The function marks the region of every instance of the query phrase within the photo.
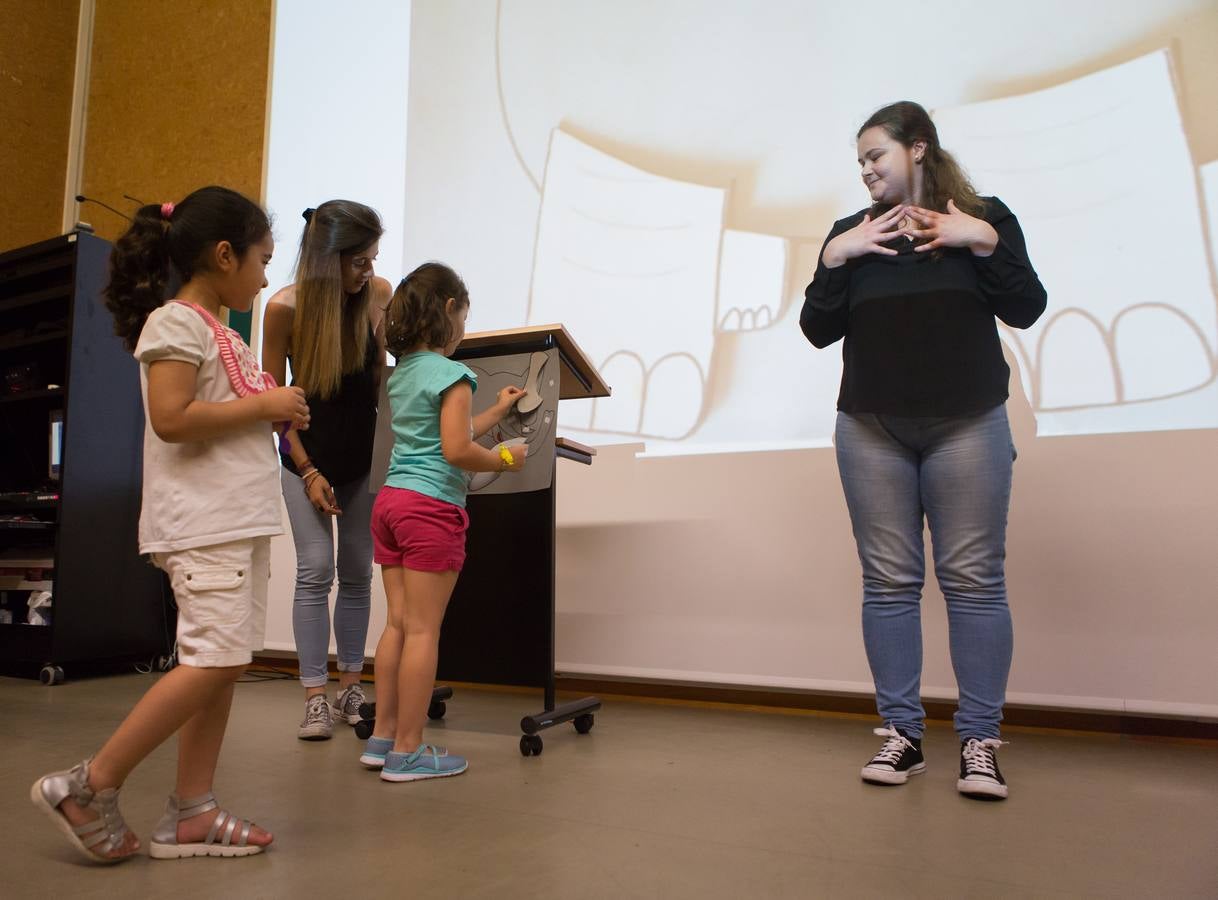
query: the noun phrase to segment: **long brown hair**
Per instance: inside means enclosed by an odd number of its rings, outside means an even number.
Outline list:
[[[396,358],[416,347],[443,347],[452,339],[452,325],[446,310],[447,299],[454,299],[456,310],[464,309],[469,303],[468,292],[464,283],[454,270],[439,262],[429,262],[421,265],[403,279],[393,294],[387,309],[385,331],[387,348]]]
[[[302,237],[295,275],[295,294],[296,306],[290,347],[294,382],[308,394],[324,398],[332,397],[339,389],[343,375],[362,369],[368,345],[368,308],[373,287],[370,279],[356,295],[345,296],[342,284],[341,254],[366,250],[383,235],[383,225],[377,212],[362,204],[345,200],[330,200],[304,213],[307,223]]]
[[[870,128],[879,127],[893,140],[910,149],[917,142],[925,142],[926,149],[922,162],[922,206],[946,213],[948,199],[952,199],[960,210],[974,216],[981,215],[985,207],[965,172],[952,155],[941,147],[936,127],[925,109],[914,101],[900,101],[883,107],[872,114],[857,132],[856,139]]]
[[[121,337],[129,350],[134,350],[147,317],[166,300],[176,277],[181,283],[188,282],[204,262],[204,253],[222,241],[227,241],[242,261],[252,245],[262,240],[271,230],[270,218],[259,205],[236,191],[216,185],[197,189],[176,205],[149,204],[138,209],[129,228],[116,242],[110,257],[110,278],[104,290],[105,304],[114,318],[116,334]]]

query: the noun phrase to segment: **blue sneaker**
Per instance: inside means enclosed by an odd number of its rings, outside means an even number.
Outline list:
[[[468,767],[468,761],[461,756],[445,754],[431,745],[422,744],[410,754],[397,752],[391,750],[386,754],[380,776],[382,780],[393,782],[403,782],[462,774]]]
[[[371,769],[379,769],[383,767],[386,755],[391,751],[394,743],[393,738],[381,738],[373,736],[367,740],[359,762]],[[432,745],[430,749],[438,756],[443,757],[449,754],[445,748]]]
[[[394,741],[390,738],[380,738],[373,736],[368,739],[359,760],[361,764],[372,769],[379,769],[384,765],[386,756],[392,749]]]

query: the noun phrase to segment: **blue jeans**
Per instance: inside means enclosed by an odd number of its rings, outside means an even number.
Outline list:
[[[920,701],[922,650],[920,603],[925,573],[923,521],[930,526],[935,572],[947,604],[951,656],[960,694],[954,727],[961,738],[998,738],[1013,642],[1004,571],[1006,526],[1015,453],[1004,405],[977,416],[952,418],[908,418],[871,414],[838,414],[835,436],[837,459],[863,573],[863,636],[875,684],[878,711],[884,722],[915,738],[923,734],[925,713]]]
[[[297,570],[293,611],[293,627],[299,662],[301,684],[307,688],[327,685],[330,632],[329,596],[336,572],[334,533],[337,518],[337,571],[339,586],[333,615],[339,671],[358,672],[363,670],[370,609],[373,547],[370,528],[371,510],[375,496],[368,491],[368,477],[333,488],[342,515],[335,517],[319,512],[309,501],[301,478],[283,468],[281,482],[297,556]]]

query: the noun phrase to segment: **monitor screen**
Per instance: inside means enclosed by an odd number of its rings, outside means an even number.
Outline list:
[[[49,478],[53,481],[58,481],[61,476],[63,433],[64,423],[62,410],[53,410],[50,414],[49,437],[49,463],[48,470]]]

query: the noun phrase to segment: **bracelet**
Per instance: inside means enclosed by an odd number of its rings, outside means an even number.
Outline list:
[[[312,472],[316,472],[317,468],[311,462],[302,467],[297,466],[297,472],[299,477],[303,478]]]
[[[318,469],[314,468],[302,478],[306,491],[313,480],[314,480],[322,474]]]

